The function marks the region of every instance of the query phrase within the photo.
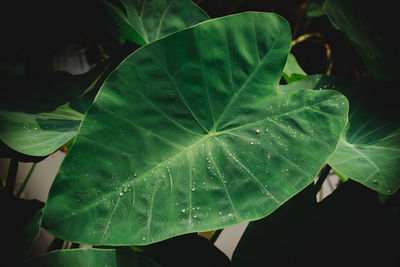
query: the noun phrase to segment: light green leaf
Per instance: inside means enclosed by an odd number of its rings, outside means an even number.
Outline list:
[[[78,266],[93,267],[103,266],[112,267],[158,267],[161,266],[149,258],[125,250],[109,249],[71,249],[67,250],[56,250],[32,260],[23,266],[30,267],[43,267],[52,266],[74,267]]]
[[[371,1],[353,0],[354,1],[340,0],[326,0],[322,6],[334,27],[343,32],[353,44],[371,73],[375,79],[391,81],[399,81],[399,73],[398,69],[399,63],[399,56],[397,44],[398,43],[396,34],[398,22],[397,17],[397,10],[385,4],[377,4]],[[385,14],[385,16],[380,16],[377,14]]]
[[[307,75],[299,65],[294,55],[290,53],[289,53],[283,72],[283,77],[287,83],[290,83],[304,78],[308,76]]]
[[[190,0],[119,0],[120,3],[104,0],[104,5],[113,19],[114,26],[109,25],[111,33],[122,43],[128,40],[141,45],[157,40],[170,34],[209,19],[208,15]]]
[[[147,244],[185,233],[217,229],[266,216],[311,182],[334,150],[347,119],[348,103],[345,97],[335,92],[304,90],[292,93],[278,93],[277,89],[291,44],[290,28],[286,20],[275,14],[250,12],[207,21],[140,48],[126,59],[106,80],[85,118],[75,142],[63,163],[49,194],[44,220],[49,231],[62,238],[91,244]]]
[[[339,91],[349,99],[350,104],[349,123],[347,129],[342,136],[337,150],[328,162],[337,172],[344,176],[357,181],[373,189],[385,194],[392,194],[400,187],[400,118],[398,117],[399,111],[397,100],[398,85],[383,82],[371,81],[352,81],[337,77],[314,75],[306,79],[283,87],[288,92],[288,88],[331,89]]]
[[[96,90],[92,90],[104,67],[105,66],[101,65],[84,74],[80,75],[72,75],[66,72],[58,72],[36,75],[29,80],[11,79],[6,82],[3,89],[0,93],[0,139],[11,148],[21,153],[36,156],[44,156],[52,153],[68,141],[75,136],[84,115],[96,94]]]

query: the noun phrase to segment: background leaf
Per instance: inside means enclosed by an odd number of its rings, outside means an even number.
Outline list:
[[[75,136],[84,115],[95,96],[97,91],[93,89],[98,78],[104,69],[104,65],[100,65],[87,73],[80,75],[72,75],[66,72],[57,72],[37,75],[28,80],[14,79],[9,79],[5,81],[4,88],[0,93],[0,139],[7,145],[18,152],[35,156],[44,156],[52,153],[65,143]]]
[[[208,15],[190,0],[120,0],[118,1],[103,1],[104,5],[106,9],[112,17],[112,21],[109,22],[110,33],[114,35],[122,44],[125,40],[129,40],[140,45],[146,44],[170,34],[209,19]]]
[[[285,66],[283,70],[283,77],[288,84],[297,80],[300,80],[306,77],[307,75],[299,65],[294,55],[290,53],[289,52]]]
[[[36,200],[25,200],[10,196],[0,191],[0,205],[2,213],[2,218],[0,225],[2,230],[1,245],[0,249],[2,262],[6,266],[10,266],[23,261],[29,252],[40,231],[41,219],[43,212],[42,207],[43,209],[44,204]]]
[[[278,94],[277,88],[291,43],[290,29],[286,21],[278,15],[267,13],[244,13],[205,22],[140,48],[130,56],[108,77],[85,118],[75,142],[67,156],[50,191],[45,213],[46,229],[64,239],[93,244],[148,244],[186,233],[217,229],[266,216],[312,181],[335,148],[347,119],[347,99],[336,92],[304,90],[292,93]]]
[[[56,250],[32,260],[25,265],[27,267],[35,267],[58,266],[71,267],[80,266],[95,267],[99,266],[118,267],[159,267],[159,265],[149,258],[136,254],[132,252],[120,249],[71,249],[67,250]]]
[[[397,46],[397,37],[395,33],[398,26],[396,10],[387,4],[379,4],[358,0],[351,1],[341,0],[325,0],[323,7],[333,26],[337,29],[343,31],[356,48],[364,62],[375,79],[391,81],[399,81],[399,72],[398,68],[400,55]],[[378,14],[385,14],[383,17]]]
[[[353,81],[338,77],[314,75],[300,81],[286,86],[281,86],[283,91],[297,90],[301,88],[317,89],[334,89],[345,95],[349,100],[350,104],[349,117],[349,123],[346,131],[342,136],[337,149],[333,156],[328,160],[328,164],[342,175],[357,181],[384,194],[392,194],[400,187],[400,125],[399,110],[396,97],[399,85],[391,83],[374,81]]]
[[[316,202],[314,189],[312,185],[291,199],[272,214],[264,219],[250,223],[240,241],[232,257],[232,266],[265,266],[267,265],[284,267],[295,266],[325,266],[398,266],[400,260],[396,246],[393,246],[392,240],[397,240],[400,233],[397,226],[392,225],[389,218],[395,213],[379,202],[377,193],[353,181],[348,181],[337,188],[334,192],[319,203]]]

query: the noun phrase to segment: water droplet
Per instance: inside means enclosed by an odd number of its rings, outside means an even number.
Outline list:
[[[192,188],[191,190],[192,192],[195,191],[195,188]]]
[[[221,213],[223,212],[218,212],[219,215],[223,214]]]
[[[228,214],[229,218],[230,217],[234,215],[231,213]]]
[[[251,145],[255,144],[253,143],[255,142],[250,142]]]
[[[378,184],[378,180],[374,179],[376,180],[373,180],[374,185],[375,184]]]
[[[265,132],[268,132],[269,130],[270,129],[266,128]]]
[[[123,192],[121,192],[120,191],[119,196],[123,196]]]
[[[134,173],[133,176],[136,177],[137,175],[138,174]]]
[[[270,155],[269,153],[267,156],[267,157],[269,160],[271,156]]]
[[[71,216],[75,216],[75,213],[71,213]]]
[[[258,128],[256,131],[257,135],[258,134],[261,132]]]
[[[180,210],[183,212],[181,213],[185,213],[186,210],[184,209]]]
[[[192,216],[195,218],[197,218],[197,215]]]
[[[94,231],[91,233],[95,234],[97,232]]]
[[[144,238],[143,236],[142,240],[146,240],[145,236]]]

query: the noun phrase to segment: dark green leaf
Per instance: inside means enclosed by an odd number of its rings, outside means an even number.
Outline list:
[[[343,0],[326,0],[323,7],[333,26],[337,29],[343,31],[355,47],[374,78],[382,80],[395,81],[399,81],[399,60],[400,56],[397,44],[397,37],[396,33],[398,28],[397,10],[389,5],[382,3],[379,4],[372,1],[352,0],[353,1]]]
[[[306,89],[333,89],[338,91],[345,95],[349,100],[350,104],[349,123],[347,129],[342,136],[337,150],[328,162],[337,172],[344,176],[355,180],[373,189],[385,194],[392,194],[400,187],[400,125],[399,110],[396,96],[399,88],[398,84],[373,81],[353,81],[342,78],[329,76],[314,75],[301,81],[285,86],[280,89],[287,91],[301,88]]]
[[[176,237],[170,239],[146,246],[140,247],[145,255],[153,259],[164,267],[186,266],[195,267],[202,267],[206,266],[211,267],[230,267],[230,261],[228,257],[208,240],[200,236],[196,233],[193,234],[189,234]]]
[[[112,18],[114,26],[108,25],[112,34],[122,43],[128,40],[141,45],[146,44],[164,37],[170,34],[209,19],[208,15],[198,7],[191,0],[130,0],[108,1],[102,1]]]
[[[307,14],[308,17],[317,17],[321,16],[326,15],[325,10],[324,12],[323,5],[325,0],[311,0],[308,5],[306,14]]]
[[[311,267],[328,266],[399,266],[400,258],[396,246],[393,246],[393,240],[398,240],[400,234],[398,227],[394,227],[388,219],[393,212],[379,203],[377,193],[353,181],[349,181],[343,184],[320,203],[316,203],[315,194],[312,186],[295,196],[272,214],[264,219],[250,223],[233,254],[232,261],[232,266],[266,266],[265,262],[272,266],[284,267],[295,266],[307,266]]]
[[[283,77],[287,83],[290,83],[304,78],[308,75],[302,70],[293,54],[289,53],[283,72]]]
[[[348,103],[345,97],[333,91],[321,91],[303,90],[292,93],[278,93],[277,88],[291,43],[290,27],[284,19],[275,14],[250,12],[207,21],[140,48],[125,60],[106,80],[84,121],[74,144],[67,156],[51,189],[45,213],[46,229],[64,239],[94,244],[147,244],[185,233],[217,229],[266,216],[311,182],[334,150],[347,119]]]
[[[18,263],[24,260],[30,250],[40,231],[40,227],[44,204],[36,200],[25,200],[7,195],[2,192],[0,194],[0,203],[2,214],[2,218],[0,224],[2,230],[1,237],[1,247],[0,247],[2,263],[6,266]]]
[[[105,66],[101,65],[82,75],[74,75],[64,72],[57,72],[37,75],[28,80],[12,79],[7,81],[3,89],[0,93],[0,139],[7,145],[18,152],[35,156],[44,156],[52,153],[69,140],[75,136],[84,115],[96,94],[95,90],[92,90],[97,80]]]
[[[30,267],[51,267],[55,266],[72,267],[82,266],[89,267],[107,266],[108,267],[159,267],[159,265],[149,258],[125,250],[109,249],[71,249],[67,250],[57,250],[39,257],[29,262],[23,266]]]

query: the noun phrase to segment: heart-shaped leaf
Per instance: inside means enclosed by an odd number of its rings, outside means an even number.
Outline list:
[[[310,183],[336,147],[340,135],[347,120],[348,103],[344,96],[333,91],[304,90],[292,93],[278,93],[277,89],[291,44],[290,28],[286,20],[275,14],[250,12],[207,21],[140,48],[126,59],[106,80],[85,118],[75,142],[63,163],[49,194],[44,219],[48,230],[61,238],[92,244],[147,244],[185,233],[211,230],[266,216]]]
[[[190,0],[119,0],[120,4],[105,0],[103,2],[111,17],[114,25],[109,24],[110,32],[122,43],[128,40],[141,45],[146,44],[170,34],[209,19],[208,15]]]
[[[30,261],[23,266],[30,267],[40,267],[55,266],[74,267],[79,266],[96,267],[100,266],[117,267],[157,267],[161,266],[149,258],[136,254],[132,252],[119,249],[70,249],[66,250],[57,250],[44,255]]]
[[[52,153],[65,143],[75,136],[84,115],[96,94],[95,90],[91,90],[104,69],[104,65],[100,65],[87,73],[80,75],[72,75],[66,72],[57,72],[37,75],[28,80],[12,79],[7,81],[3,89],[0,93],[0,139],[7,145],[18,152],[35,156],[44,156]]]
[[[333,156],[329,159],[328,163],[340,174],[357,181],[373,189],[385,194],[392,194],[400,187],[400,118],[398,117],[399,111],[397,99],[398,84],[393,84],[385,82],[371,81],[353,81],[338,77],[314,75],[302,80],[282,87],[286,91],[291,91],[287,88],[297,89],[301,88],[306,89],[333,89],[338,91],[345,95],[349,100],[350,104],[349,119],[349,124],[346,131],[342,136],[338,147]]]

